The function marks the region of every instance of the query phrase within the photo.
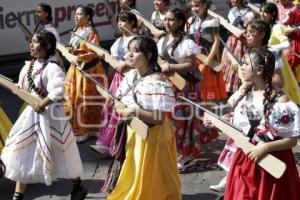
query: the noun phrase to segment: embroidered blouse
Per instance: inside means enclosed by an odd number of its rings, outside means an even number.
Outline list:
[[[139,105],[143,108],[147,110],[159,110],[167,112],[171,112],[175,103],[175,96],[172,89],[167,82],[158,80],[154,80],[146,76],[141,78],[137,70],[133,69],[126,74],[119,87],[116,93],[116,96],[121,97],[121,101],[125,104],[130,107],[138,107]]]
[[[247,135],[251,127],[247,113],[247,111],[251,110],[253,114],[252,119],[261,119],[258,126],[257,126],[255,134],[253,138],[256,142],[264,142],[261,137],[266,137],[270,140],[273,140],[279,137],[281,138],[288,137],[299,137],[300,133],[300,111],[297,105],[291,101],[283,102],[275,102],[272,108],[271,113],[269,117],[269,129],[265,129],[265,119],[263,115],[263,95],[259,98],[253,98],[252,101],[247,101],[247,95],[239,102],[234,111],[233,124],[241,128],[244,134]]]

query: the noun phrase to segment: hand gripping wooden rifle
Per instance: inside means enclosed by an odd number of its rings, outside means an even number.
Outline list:
[[[228,22],[225,18],[209,9],[207,10],[209,11],[207,11],[209,15],[215,18],[220,20],[220,24],[222,25],[235,36],[238,38],[241,37],[245,30],[242,30],[234,26]]]
[[[141,21],[144,25],[147,29],[148,28],[153,35],[160,35],[158,34],[162,31],[160,30],[152,24],[152,23],[142,16],[141,15],[141,14],[136,12],[132,9],[130,7],[126,6],[129,10],[130,8],[130,11],[136,15],[137,19]]]
[[[217,72],[221,71],[223,67],[222,63],[216,62],[218,61],[213,60],[210,66],[209,67],[216,72]],[[197,54],[196,57],[197,58],[203,62],[206,60],[207,56],[203,54]]]
[[[102,94],[106,99],[113,98],[114,100],[114,107],[117,111],[125,108],[127,106],[121,102],[117,97],[112,94],[103,86],[96,80],[90,75],[82,70],[82,69],[78,67],[77,68],[83,75],[83,76],[91,80],[96,85],[98,92]],[[148,130],[148,126],[142,121],[136,117],[133,117],[131,121],[129,122],[129,126],[136,131],[136,132],[141,138],[145,139],[147,138]],[[75,63],[77,65],[75,66],[80,66],[80,63],[77,62],[77,57],[70,53],[68,51],[64,45],[60,43],[57,43],[57,48],[67,60],[71,63]]]
[[[5,88],[9,90],[23,100],[30,105],[33,106],[34,103],[38,103],[41,99],[38,97],[34,96],[28,92],[24,90],[19,88],[12,80],[2,75],[0,75],[0,85],[1,85]]]
[[[103,0],[105,6],[107,10],[107,15],[110,22],[115,32],[118,32],[119,30],[116,19],[115,14],[114,14],[110,5],[108,1],[109,0]]]
[[[74,35],[78,37],[82,40],[86,42],[87,47],[94,51],[101,56],[103,53],[105,62],[109,63],[111,66],[115,66],[117,65],[119,61],[113,58],[111,54],[107,51],[99,46],[96,45],[83,38],[77,34],[75,33],[73,33]],[[167,74],[169,80],[180,90],[181,90],[185,87],[186,83],[186,80],[177,73],[176,72],[172,72]],[[158,60],[158,64],[162,64],[163,62],[161,59],[159,62]],[[123,27],[124,29],[130,33],[132,33],[124,27]]]
[[[255,146],[255,145],[249,142],[249,138],[243,135],[243,134],[242,130],[218,116],[203,107],[188,99],[182,96],[178,97],[189,103],[199,108],[204,111],[204,117],[205,117],[211,121],[211,123],[219,129],[229,137],[233,139],[236,145],[243,150],[243,152],[247,153],[252,150]],[[278,179],[283,175],[286,169],[286,164],[277,158],[272,155],[268,153],[267,153],[256,163],[259,165],[270,174],[274,177]]]

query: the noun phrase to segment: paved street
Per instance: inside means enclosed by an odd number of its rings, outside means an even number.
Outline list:
[[[220,135],[220,139],[216,141],[204,146],[204,151],[200,160],[198,168],[186,173],[181,174],[182,182],[182,190],[183,200],[211,200],[218,199],[219,194],[208,189],[209,184],[214,184],[218,182],[225,173],[216,164],[218,156],[226,140],[225,135]],[[110,160],[111,159],[106,159],[100,156],[89,149],[89,145],[94,143],[96,139],[91,139],[83,144],[79,145],[80,152],[84,167],[83,185],[88,189],[88,195],[86,199],[105,199],[106,194],[98,192],[104,181]],[[69,194],[72,188],[72,182],[69,180],[59,180],[49,187],[43,184],[38,184],[30,185],[28,188],[24,199],[27,200],[50,200],[48,199],[57,200],[71,199]],[[17,120],[18,110],[22,103],[18,98],[2,88],[0,88],[0,97],[3,107],[13,121]],[[0,200],[11,200],[14,190],[14,182],[5,179],[1,179],[0,182]],[[295,154],[297,161],[299,167],[300,164],[300,148],[299,145],[295,148]]]

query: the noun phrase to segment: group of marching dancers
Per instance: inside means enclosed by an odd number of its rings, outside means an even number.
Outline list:
[[[213,121],[203,117],[203,111],[183,100],[184,97],[210,110],[215,109],[216,105],[226,104],[226,114],[221,117],[241,129],[243,133],[255,147],[246,152],[229,137],[217,163],[228,173],[218,184],[209,187],[214,190],[224,192],[224,199],[300,199],[300,180],[292,149],[297,143],[300,132],[300,91],[299,87],[300,75],[300,6],[297,1],[279,0],[275,2],[263,1],[249,1],[253,5],[258,6],[259,11],[251,10],[243,0],[229,0],[228,23],[209,15],[211,2],[206,0],[175,1],[165,0],[153,0],[155,9],[150,21],[159,31],[153,32],[141,18],[141,14],[135,8],[135,0],[120,0],[121,11],[115,17],[107,16],[111,20],[116,20],[118,28],[114,34],[117,38],[109,50],[116,64],[109,66],[105,54],[100,54],[89,48],[89,44],[101,47],[100,38],[93,20],[94,10],[87,6],[78,6],[75,15],[75,27],[72,31],[70,41],[66,48],[69,53],[76,57],[76,62],[63,62],[62,55],[57,49],[59,35],[52,23],[51,6],[43,3],[37,5],[36,14],[38,21],[29,44],[32,60],[26,62],[19,75],[18,87],[41,99],[32,105],[25,105],[17,121],[12,125],[5,113],[1,110],[0,132],[3,146],[0,165],[0,175],[17,182],[13,200],[22,200],[28,184],[43,183],[50,185],[58,178],[68,178],[73,180],[72,200],[85,198],[88,192],[81,184],[82,164],[77,145],[92,136],[97,136],[97,143],[90,147],[98,153],[111,156],[112,160],[106,179],[100,191],[108,193],[107,199],[148,200],[181,200],[181,182],[179,172],[195,167],[201,156],[203,145],[217,139],[219,130],[215,127]],[[280,178],[274,177],[257,164],[268,154],[271,154],[286,164],[286,170]],[[138,122],[147,125],[147,138],[141,137],[139,130],[132,127],[133,118],[139,118]],[[221,30],[220,25],[226,28],[231,25],[245,32],[239,36],[233,33],[226,38]],[[99,85],[108,89],[110,96],[105,95],[98,90]],[[116,106],[120,102],[126,106],[120,107]],[[218,62],[219,70],[215,69]],[[92,81],[86,74],[93,77]]]

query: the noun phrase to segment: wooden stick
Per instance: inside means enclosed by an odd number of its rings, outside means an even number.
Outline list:
[[[234,26],[228,22],[225,18],[209,9],[208,10],[208,14],[213,17],[220,20],[220,24],[222,25],[235,36],[238,38],[240,38],[245,31],[246,30],[242,30]]]
[[[234,140],[236,145],[240,148],[246,153],[250,152],[255,146],[255,145],[249,142],[249,138],[243,135],[243,133],[239,128],[234,126],[234,125],[229,123],[213,113],[203,107],[188,99],[182,96],[178,97],[182,99],[199,108],[205,112],[203,117],[205,117],[211,121],[214,126],[215,126],[228,136]],[[278,179],[281,178],[284,173],[286,169],[286,164],[274,156],[268,153],[267,153],[256,163],[259,165],[270,174],[274,177]]]
[[[89,48],[95,52],[99,55],[104,55],[104,58],[105,62],[109,63],[112,67],[117,66],[119,62],[119,61],[114,58],[108,51],[99,46],[94,44],[82,37],[75,33],[71,33],[75,36],[79,38],[85,42],[88,48]]]
[[[260,8],[252,3],[248,2],[247,5],[251,10],[257,14],[261,13],[260,12]]]
[[[115,32],[118,32],[119,30],[117,23],[116,18],[108,1],[109,0],[103,0],[104,3],[107,10],[107,14],[109,21],[110,21],[113,28]]]
[[[138,13],[133,11],[130,7],[127,6],[128,9],[132,10],[132,12],[136,15],[137,19],[143,22],[144,26],[148,28],[153,35],[158,35],[160,34],[162,30],[160,30],[156,27],[149,21]]]
[[[211,64],[212,65],[207,66],[209,67],[216,72],[217,72],[221,71],[223,67],[222,63],[216,62],[218,61],[213,60]],[[207,56],[203,54],[197,54],[196,57],[203,62],[206,60]]]
[[[34,103],[37,103],[42,100],[38,97],[34,96],[28,92],[24,90],[19,88],[12,80],[2,75],[0,75],[0,85],[1,85],[5,88],[9,90],[20,98],[27,103],[32,106],[33,106]]]
[[[57,48],[68,61],[72,63],[76,64],[77,68],[82,74],[85,77],[89,79],[96,85],[97,89],[102,95],[104,98],[108,99],[113,98],[115,103],[114,107],[117,111],[126,107],[127,106],[120,101],[103,86],[100,83],[87,73],[83,71],[83,69],[77,66],[80,66],[80,63],[77,62],[77,57],[72,54],[68,52],[64,45],[60,43],[58,43]],[[129,126],[136,131],[136,132],[141,138],[145,139],[147,138],[148,130],[148,126],[142,121],[136,117],[133,117],[133,119],[129,121]]]
[[[176,72],[167,72],[169,73],[165,73],[170,81],[175,85],[177,89],[182,90],[183,90],[183,89],[186,85],[187,84],[185,79],[179,74]],[[159,56],[158,59],[158,64],[161,65],[165,63],[164,59],[163,61]]]

